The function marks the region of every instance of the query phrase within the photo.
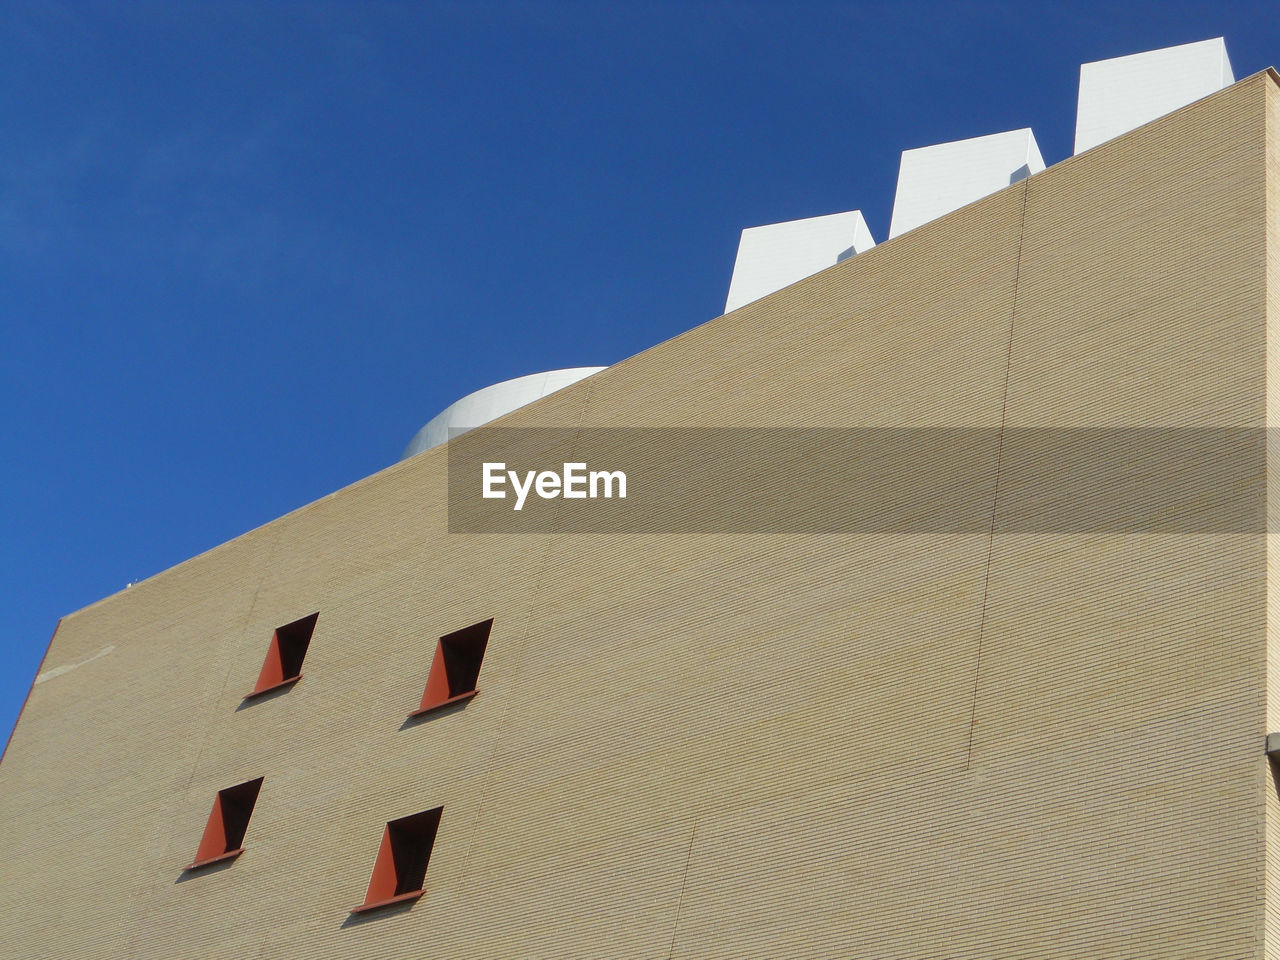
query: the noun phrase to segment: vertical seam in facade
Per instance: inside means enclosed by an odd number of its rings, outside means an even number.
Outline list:
[[[265,558],[260,570],[255,588],[242,623],[240,639],[243,643],[265,580],[271,568],[271,562],[281,537],[279,524],[269,540]],[[190,793],[196,771],[200,769],[200,761],[215,726],[211,723],[206,728],[197,753],[191,765],[186,786],[187,793]],[[139,956],[139,942],[143,928],[140,924],[135,927],[128,944],[126,956],[132,960]],[[230,678],[237,666],[233,657],[228,665],[218,697],[219,703],[225,694],[230,682]],[[153,891],[160,885],[158,877],[150,886]],[[259,942],[259,952],[266,941],[264,933],[264,939]]]
[[[689,843],[687,848],[680,890],[678,895],[676,912],[673,924],[673,931],[668,953],[668,960],[672,960],[677,936],[682,913],[683,899],[686,889],[692,851],[696,836],[697,821],[695,818],[692,828]]]
[[[509,713],[510,703],[509,698],[504,705],[492,739],[490,754],[472,828],[468,838],[461,869],[465,878],[471,852],[480,822],[491,782],[495,756],[502,738],[504,729]],[[531,621],[538,604],[538,598],[544,581],[548,558],[551,548],[551,540],[554,535],[554,528],[544,536],[544,548],[538,563],[529,603],[526,613],[522,652],[528,648]],[[593,386],[587,381],[582,403],[577,413],[575,428],[575,443],[580,434],[582,418],[589,404]]]
[[[248,627],[252,619],[266,577],[271,568],[271,563],[280,540],[280,532],[278,525],[269,542],[267,553],[259,574],[256,585],[242,624],[240,639],[242,643],[247,636]],[[195,771],[199,769],[200,760],[213,730],[211,725],[206,731],[191,768],[187,783],[188,791],[193,783]],[[230,682],[231,675],[237,668],[237,663],[232,659],[227,668],[218,696],[220,701],[225,694]]]
[[[984,572],[984,579],[977,648],[975,663],[971,710],[965,769],[970,769],[975,734],[977,703],[991,570],[993,556],[1004,439],[1009,393],[1016,312],[1025,229],[1025,220],[1029,179],[1024,184],[1020,216],[1018,247],[1015,264],[1015,278],[1009,325],[1006,362],[997,450],[991,518],[988,534],[988,546]]]
[[[271,562],[281,537],[278,526],[269,542],[265,560],[260,570],[255,589],[242,624],[241,641],[245,639],[262,587],[271,568]],[[191,766],[186,786],[189,795],[196,771],[200,768],[200,761],[215,726],[211,724],[206,728],[204,737]],[[138,956],[139,942],[142,926],[138,924],[129,943],[127,956],[132,960]],[[236,669],[233,661],[228,666],[218,698],[220,703],[229,685],[231,674]],[[266,941],[264,933],[264,939],[259,942],[259,952]],[[159,883],[158,878],[153,885],[153,890]]]

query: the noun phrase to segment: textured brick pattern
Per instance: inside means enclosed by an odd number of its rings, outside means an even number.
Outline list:
[[[44,669],[86,663],[36,684],[0,769],[0,816],[7,840],[0,914],[5,956],[61,958],[658,958],[1253,958],[1275,954],[1280,809],[1262,753],[1263,733],[1280,726],[1274,677],[1280,657],[1266,542],[1251,536],[1012,536],[961,536],[449,536],[445,531],[446,449],[437,447],[71,616],[60,625]],[[1258,425],[1280,416],[1275,335],[1280,315],[1278,90],[1264,73],[644,353],[503,419],[510,426]],[[387,820],[444,805],[422,900],[354,921]],[[495,618],[476,697],[466,707],[412,722],[438,636],[490,617]],[[240,859],[184,878],[217,789],[266,776]],[[300,683],[245,706],[274,627],[320,611]]]
[[[1280,371],[1280,87],[1267,83],[1266,87],[1267,269],[1267,362],[1269,371]],[[1280,959],[1280,796],[1275,764],[1270,764],[1266,781],[1266,960]],[[1273,533],[1268,536],[1267,648],[1268,652],[1267,732],[1280,732],[1280,576],[1280,535]],[[1272,429],[1280,426],[1280,377],[1269,375],[1267,394],[1267,426]],[[1280,532],[1280,496],[1268,497],[1268,530]],[[1272,440],[1268,445],[1268,471],[1270,476],[1280,476],[1280,446]]]

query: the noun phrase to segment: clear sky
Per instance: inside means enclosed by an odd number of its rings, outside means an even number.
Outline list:
[[[1280,61],[1280,20],[1275,3],[655,2],[129,2],[0,2],[0,604],[0,740],[8,735],[58,618],[393,463],[421,424],[459,396],[496,381],[551,368],[613,363],[720,314],[742,227],[861,208],[877,240],[885,240],[901,150],[1031,125],[1048,164],[1070,155],[1079,63],[1223,35],[1238,78]]]

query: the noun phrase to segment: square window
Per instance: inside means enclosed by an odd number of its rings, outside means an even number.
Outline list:
[[[266,693],[289,686],[301,678],[301,669],[318,617],[318,612],[280,627],[275,630],[255,688],[244,699],[248,700]]]
[[[425,876],[443,809],[439,807],[387,822],[364,903],[351,909],[351,913],[360,913],[399,903],[410,902],[422,896]]]
[[[493,622],[491,618],[484,621],[443,636],[438,641],[420,707],[408,715],[415,717],[455,704],[463,702],[475,696],[477,681]]]
[[[184,869],[188,871],[237,858],[243,851],[243,842],[263,780],[260,776],[254,780],[221,790],[217,794],[203,835],[194,860]]]

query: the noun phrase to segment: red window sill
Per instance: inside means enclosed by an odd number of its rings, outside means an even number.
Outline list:
[[[238,848],[226,852],[214,857],[196,861],[184,868],[184,872],[197,870],[204,867],[214,864],[235,859],[244,852],[244,848]]]
[[[351,908],[350,913],[357,914],[368,912],[396,904],[415,901],[423,895],[424,891],[420,889],[388,898],[371,902],[367,902],[358,906]]]
[[[472,690],[447,699],[438,703],[423,707],[408,714],[408,718],[413,718],[434,712],[459,703],[464,702],[472,698],[477,694],[478,690]]]
[[[260,689],[256,689],[252,691],[243,698],[245,700],[250,700],[271,692],[285,688],[292,685],[302,678],[302,673],[298,675],[288,678],[277,683]]]

